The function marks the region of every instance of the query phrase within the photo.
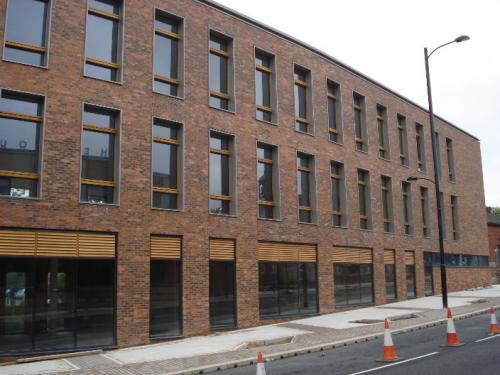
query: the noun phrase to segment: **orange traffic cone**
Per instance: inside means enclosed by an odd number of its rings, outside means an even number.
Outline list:
[[[451,310],[452,309],[448,308],[447,313],[447,339],[446,344],[442,345],[444,347],[456,347],[464,345],[464,344],[459,341],[458,335],[457,335]]]
[[[384,343],[383,356],[381,360],[378,360],[378,362],[393,362],[402,359],[397,356],[394,344],[392,339],[392,335],[390,329],[389,320],[386,318],[384,322]]]
[[[263,361],[263,357],[262,352],[260,352],[258,353],[257,362],[257,368],[256,375],[266,375],[266,373]]]
[[[490,313],[491,315],[490,331],[490,335],[493,335],[500,334],[500,329],[497,322],[496,315],[496,311],[495,307],[491,307]]]

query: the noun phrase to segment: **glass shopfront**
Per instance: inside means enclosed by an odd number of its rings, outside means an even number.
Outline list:
[[[69,350],[84,348],[107,347],[115,345],[115,261],[111,259],[100,260],[86,259],[42,258],[22,258],[2,257],[0,261],[0,353]]]
[[[373,268],[372,264],[357,264],[353,263],[342,264],[334,264],[334,282],[335,306],[339,307],[351,305],[369,304],[373,303]]]
[[[209,266],[209,288],[210,294],[209,298],[210,304],[210,325],[212,329],[217,329],[232,328],[236,326],[236,310],[235,287],[235,261],[219,261],[211,260]]]

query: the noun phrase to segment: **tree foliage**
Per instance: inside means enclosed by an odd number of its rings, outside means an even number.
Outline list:
[[[500,216],[500,207],[491,207],[491,214],[498,216]]]

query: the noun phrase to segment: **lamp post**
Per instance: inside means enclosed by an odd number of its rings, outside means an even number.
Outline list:
[[[424,48],[425,64],[426,72],[429,115],[431,131],[432,148],[434,171],[434,181],[437,206],[439,243],[440,249],[440,266],[441,276],[442,300],[443,308],[448,308],[448,298],[447,283],[445,259],[443,234],[442,211],[442,206],[440,198],[440,189],[438,168],[437,145],[435,130],[431,88],[429,68],[429,59],[434,52],[443,47],[453,43],[458,43],[466,41],[470,39],[467,35],[462,35],[449,42],[448,42],[437,47],[429,53],[428,52],[427,48]],[[419,179],[414,177],[413,180]]]

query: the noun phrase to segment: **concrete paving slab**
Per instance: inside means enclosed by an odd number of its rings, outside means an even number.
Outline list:
[[[464,297],[487,298],[491,298],[500,297],[500,285],[493,285],[492,287],[470,290],[466,290],[458,292],[449,293],[449,296],[460,297]]]
[[[430,309],[437,310],[442,309],[442,300],[440,296],[434,296],[430,297],[427,297],[393,303],[385,305],[383,306],[388,308],[395,307],[400,307],[412,309]],[[462,306],[466,306],[472,304],[478,298],[468,298],[466,299],[462,298],[458,298],[448,297],[448,306],[451,308]]]
[[[61,359],[62,360],[53,360],[37,362],[4,366],[0,366],[0,375],[33,375],[54,373],[71,371],[80,369],[74,366],[73,366],[65,360]]]

